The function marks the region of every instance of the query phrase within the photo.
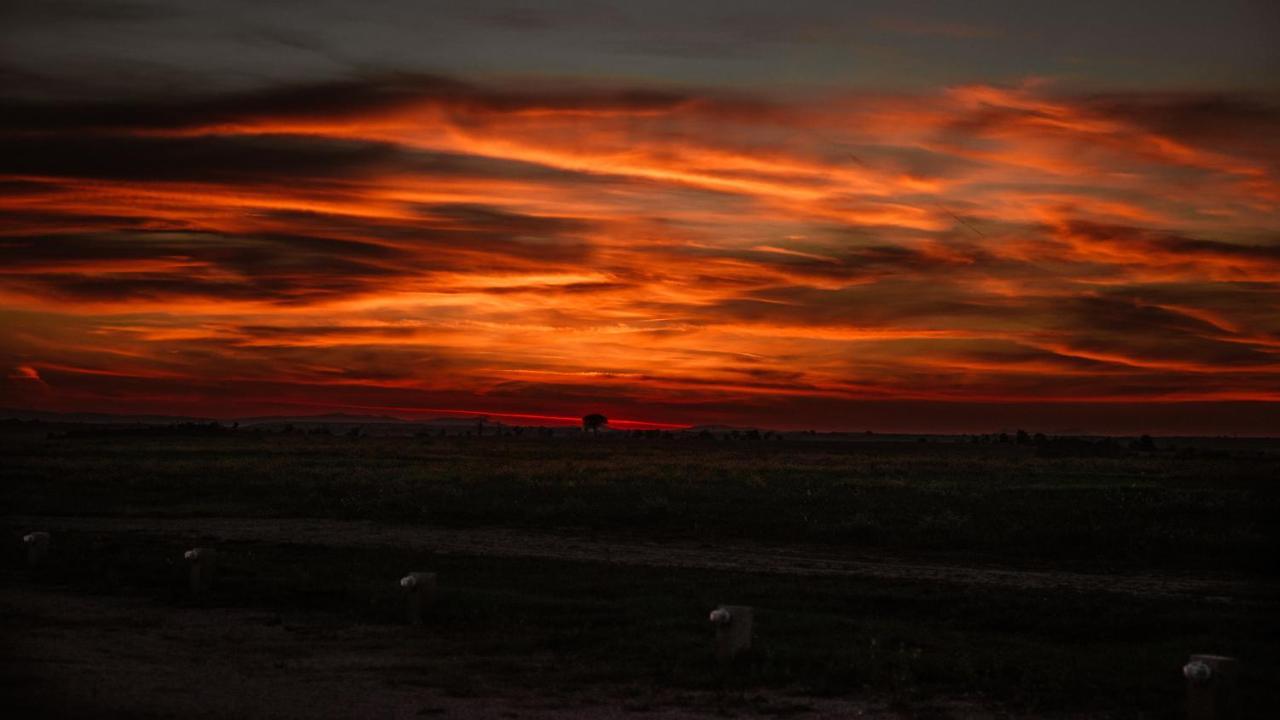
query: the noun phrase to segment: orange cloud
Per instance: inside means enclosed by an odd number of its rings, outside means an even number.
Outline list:
[[[674,423],[733,412],[767,421],[782,404],[895,400],[965,402],[1274,401],[1280,393],[1280,317],[1259,309],[1280,305],[1280,161],[1272,144],[1241,145],[1197,124],[1165,127],[1151,104],[1178,114],[1182,99],[1104,100],[1053,94],[1048,86],[969,86],[921,96],[854,95],[791,102],[647,91],[483,87],[437,78],[402,78],[345,87],[346,97],[318,88],[125,108],[15,108],[0,124],[1,287],[11,334],[0,342],[14,382],[41,381],[66,403],[99,404],[114,394],[141,402],[235,403],[203,394],[212,384],[271,385],[281,406],[299,402],[295,388],[312,387],[325,407],[399,407],[385,393],[412,393],[416,407],[573,418],[572,407],[604,403],[634,418],[647,406]],[[1221,122],[1274,128],[1280,111],[1254,109]]]

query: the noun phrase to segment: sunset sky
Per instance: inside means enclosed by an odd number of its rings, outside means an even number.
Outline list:
[[[1183,3],[1091,2],[639,2],[280,2],[9,0],[0,14],[0,408],[232,416],[342,412],[424,418],[471,410],[508,423],[601,412],[616,420],[852,430],[1280,434],[1280,8],[1272,1]]]

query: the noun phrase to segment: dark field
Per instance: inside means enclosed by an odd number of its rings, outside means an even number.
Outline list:
[[[5,435],[3,497],[14,556],[5,570],[9,586],[105,600],[129,598],[177,612],[256,611],[271,624],[316,628],[321,645],[360,631],[384,682],[460,699],[519,694],[569,704],[583,699],[632,712],[821,713],[830,697],[863,704],[872,712],[941,717],[985,713],[1173,718],[1183,711],[1181,666],[1191,652],[1234,655],[1245,663],[1246,716],[1271,717],[1280,706],[1280,584],[1273,567],[1280,545],[1280,451],[1263,441],[1163,441],[1156,452],[1123,451],[1114,457],[1044,457],[1031,445],[910,442],[624,438],[354,438],[240,431],[206,438],[127,434],[52,439],[26,425]],[[713,660],[707,612],[722,602],[756,606],[757,645],[727,670]],[[401,628],[397,578],[417,568],[440,573],[441,593],[423,628]],[[197,543],[216,544],[223,558],[223,575],[210,597],[191,598],[183,585],[182,551]],[[23,674],[7,662],[5,692],[30,707],[58,690],[55,674]],[[36,572],[21,568],[16,538],[34,528],[55,532],[53,562]],[[58,622],[11,601],[3,606],[6,634]],[[404,661],[405,644],[424,650]]]

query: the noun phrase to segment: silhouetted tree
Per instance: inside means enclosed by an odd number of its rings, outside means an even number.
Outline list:
[[[594,434],[598,434],[598,430],[603,426],[608,425],[608,419],[601,414],[595,413],[583,416],[582,420],[582,424],[584,431],[589,431]]]

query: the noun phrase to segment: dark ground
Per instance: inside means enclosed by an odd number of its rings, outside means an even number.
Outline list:
[[[522,717],[707,714],[968,716],[989,715],[1176,717],[1182,710],[1181,666],[1191,652],[1235,655],[1244,662],[1247,716],[1271,717],[1280,705],[1280,580],[1274,571],[1280,524],[1279,451],[1265,441],[1184,442],[1183,448],[1057,457],[1017,444],[912,443],[604,438],[358,438],[244,432],[204,436],[117,433],[49,439],[46,429],[24,424],[4,436],[3,526],[10,538],[0,616],[7,637],[3,693],[34,716],[51,709],[75,716],[447,716]],[[759,614],[756,647],[727,670],[712,658],[707,612],[720,603],[755,605]],[[440,573],[441,595],[422,629],[401,626],[397,579],[415,568]],[[193,599],[185,588],[181,552],[199,543],[218,546],[224,570],[211,596]],[[26,570],[17,554],[17,537],[34,528],[54,532],[54,551],[46,568]]]

